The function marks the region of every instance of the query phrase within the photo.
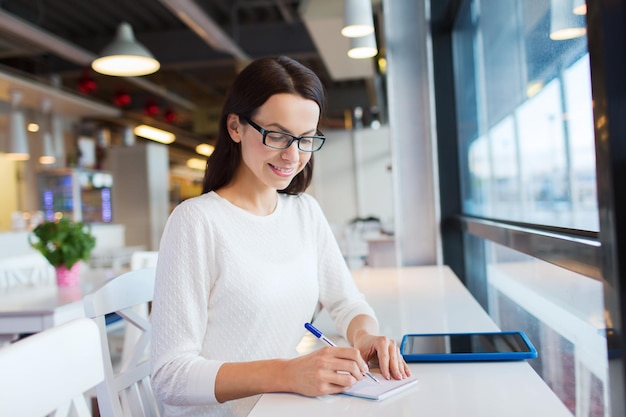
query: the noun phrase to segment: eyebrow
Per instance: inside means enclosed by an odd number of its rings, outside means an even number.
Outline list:
[[[281,132],[286,133],[293,134],[290,130],[281,125],[277,123],[270,123],[269,126],[273,126],[280,130]],[[297,136],[305,136],[314,135],[318,132],[318,128],[314,128],[301,134],[302,135],[294,135]],[[268,130],[272,130],[270,129],[265,129]]]

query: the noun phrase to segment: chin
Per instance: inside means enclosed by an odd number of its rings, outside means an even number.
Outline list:
[[[279,191],[286,189],[291,183],[293,180],[293,178],[289,178],[287,181],[287,179],[282,181],[274,182],[274,188]]]

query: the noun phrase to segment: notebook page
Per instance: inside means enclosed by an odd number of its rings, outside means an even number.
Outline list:
[[[404,390],[417,384],[417,379],[414,375],[406,379],[400,380],[390,379],[392,380],[386,380],[381,374],[373,373],[373,375],[381,382],[379,384],[366,377],[356,383],[347,391],[341,394],[375,400],[382,400],[388,397],[396,394]]]

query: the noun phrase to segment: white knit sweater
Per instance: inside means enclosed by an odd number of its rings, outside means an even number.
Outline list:
[[[216,373],[223,362],[295,357],[295,348],[305,332],[303,324],[310,320],[318,302],[329,312],[341,334],[345,336],[350,321],[358,314],[375,315],[355,285],[330,228],[318,204],[310,195],[290,196],[281,194],[275,211],[267,216],[256,216],[236,206],[212,192],[181,203],[171,214],[161,240],[154,298],[152,306],[152,381],[156,394],[165,405],[165,416],[246,416],[258,397],[217,404],[214,393]]]

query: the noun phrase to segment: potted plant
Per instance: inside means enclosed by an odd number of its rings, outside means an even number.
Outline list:
[[[46,221],[38,225],[29,235],[29,244],[41,253],[56,270],[57,274],[57,283],[61,286],[77,285],[79,281],[78,272],[78,262],[88,260],[95,245],[95,238],[91,233],[90,227],[80,222],[74,222],[65,217],[57,221]]]

